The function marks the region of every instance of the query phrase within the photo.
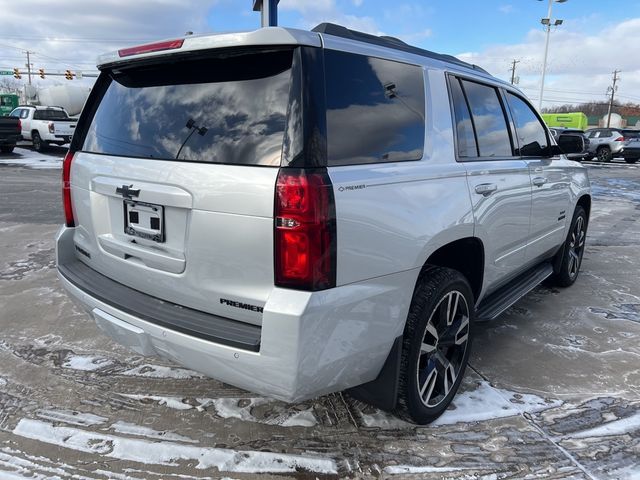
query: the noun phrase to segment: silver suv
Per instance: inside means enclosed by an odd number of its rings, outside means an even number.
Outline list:
[[[576,281],[583,253],[591,202],[587,169],[563,156],[539,116],[521,92],[475,66],[388,38],[372,36],[324,23],[311,32],[272,27],[246,33],[197,36],[130,48],[100,58],[101,74],[84,109],[63,168],[63,193],[66,222],[57,235],[57,262],[60,280],[71,295],[80,301],[106,334],[143,355],[159,355],[236,386],[293,403],[346,388],[355,396],[421,424],[434,420],[444,411],[458,389],[468,361],[476,321],[493,319],[548,276],[564,287]],[[583,145],[566,146],[568,154]]]
[[[598,161],[608,162],[617,157],[623,157],[627,163],[635,164],[640,158],[640,131],[628,129],[604,128],[598,128],[584,132],[589,140],[589,158],[597,157]]]

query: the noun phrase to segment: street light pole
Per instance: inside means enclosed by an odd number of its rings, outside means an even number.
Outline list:
[[[539,105],[538,107],[541,112],[542,106],[544,89],[544,85],[546,73],[546,68],[548,53],[550,38],[551,26],[557,26],[562,24],[562,20],[556,20],[552,25],[551,18],[552,12],[552,8],[554,1],[559,3],[563,3],[568,0],[548,0],[548,12],[546,18],[542,19],[542,23],[546,26],[546,37],[542,71],[539,100]]]

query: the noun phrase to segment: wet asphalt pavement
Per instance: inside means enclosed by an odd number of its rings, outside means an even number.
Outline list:
[[[155,358],[143,358],[111,342],[78,307],[68,299],[55,277],[53,236],[62,220],[60,201],[60,170],[55,168],[65,153],[61,148],[40,157],[21,147],[11,156],[0,157],[0,478],[157,479],[184,478],[273,478],[580,479],[640,479],[640,166],[589,163],[594,199],[586,251],[579,281],[569,290],[542,285],[493,322],[479,326],[466,379],[452,409],[433,425],[424,427],[407,424],[340,393],[292,406],[245,392]]]

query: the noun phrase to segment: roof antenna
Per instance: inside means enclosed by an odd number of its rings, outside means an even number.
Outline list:
[[[261,26],[264,27],[273,26],[277,26],[278,22],[277,17],[277,6],[280,0],[253,0],[253,11],[261,11]]]

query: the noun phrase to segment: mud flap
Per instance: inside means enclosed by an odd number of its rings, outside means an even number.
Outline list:
[[[347,393],[358,400],[365,402],[386,411],[392,411],[395,409],[398,395],[398,387],[403,336],[400,336],[395,339],[391,350],[377,378],[369,382],[347,390]]]

